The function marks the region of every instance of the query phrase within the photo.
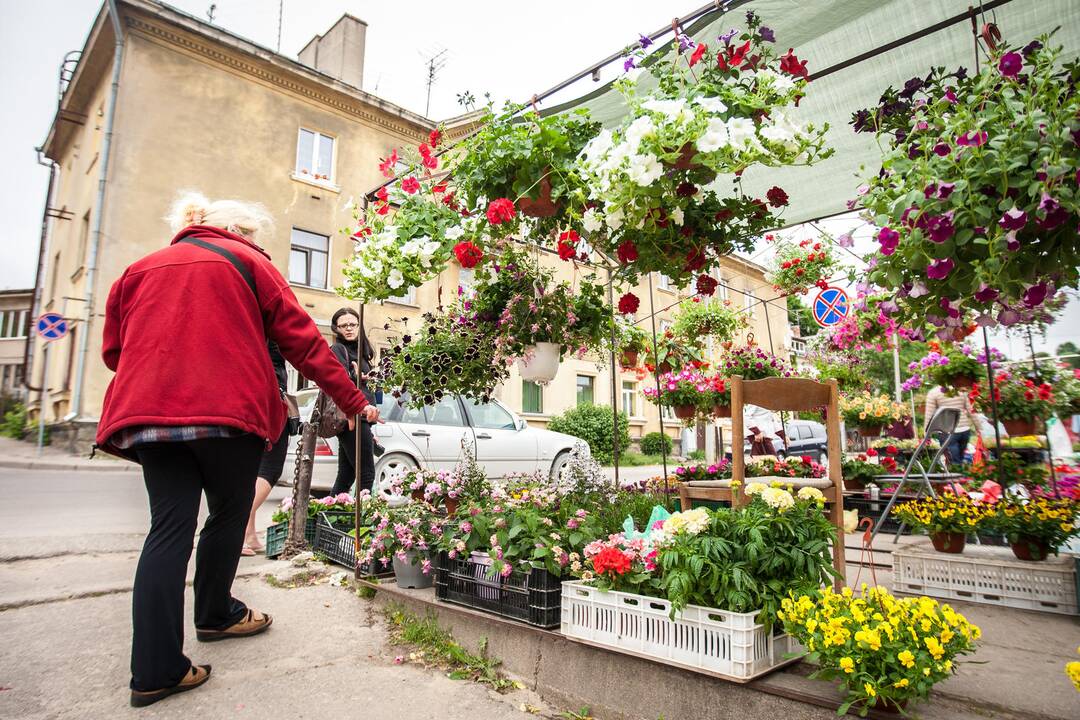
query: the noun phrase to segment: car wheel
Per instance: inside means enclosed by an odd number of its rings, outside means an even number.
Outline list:
[[[570,451],[561,451],[556,457],[552,464],[549,477],[552,481],[556,481],[560,479],[565,467],[569,460],[570,455]]]
[[[418,464],[410,456],[400,453],[392,453],[380,458],[375,468],[374,486],[376,494],[393,505],[401,504],[402,497],[393,495],[390,488],[394,478],[399,475],[418,468]]]

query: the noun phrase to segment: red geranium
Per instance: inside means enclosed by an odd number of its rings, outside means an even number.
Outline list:
[[[612,576],[619,576],[625,574],[631,569],[632,561],[624,552],[617,548],[613,547],[605,547],[593,557],[592,561],[594,569],[597,574],[609,574]]]
[[[778,187],[774,186],[766,193],[769,203],[774,207],[781,207],[789,204],[789,197],[785,191]]]
[[[689,64],[691,67],[697,64],[702,58],[708,50],[707,44],[699,43],[695,49],[689,60]]]
[[[381,186],[376,192],[376,198],[383,202],[388,202],[389,197],[388,192],[386,186]]]
[[[568,230],[559,235],[557,248],[559,257],[564,261],[568,261],[574,258],[577,254],[577,250],[576,246],[580,239],[579,234],[573,230]]]
[[[808,73],[805,60],[801,61],[793,54],[793,49],[790,47],[788,53],[780,57],[780,70],[795,77],[808,78]]]
[[[886,448],[886,453],[889,455],[897,455],[899,451],[895,445],[888,445]]]
[[[697,294],[709,296],[713,295],[718,284],[717,280],[706,274],[702,274],[697,278],[696,285]]]
[[[636,313],[640,305],[640,301],[638,297],[632,293],[625,293],[620,299],[618,305],[619,312],[623,314],[631,314]]]
[[[437,129],[430,131],[428,141],[432,148],[437,147],[441,139],[441,132]]]
[[[617,247],[617,259],[623,264],[627,264],[638,259],[638,251],[635,244],[632,240],[626,240]]]
[[[395,148],[388,157],[381,161],[379,165],[380,172],[386,177],[393,177],[393,167],[398,163],[398,156]]]
[[[515,215],[515,209],[512,201],[506,198],[500,198],[491,201],[487,209],[486,214],[489,223],[496,226],[504,222],[512,221]]]
[[[460,265],[465,268],[473,268],[482,260],[483,254],[480,248],[470,241],[463,241],[454,246],[454,252]]]
[[[869,448],[866,452],[867,457],[876,457],[878,456],[878,452],[873,448]]]
[[[880,461],[880,465],[885,468],[888,473],[895,473],[898,467],[897,462],[892,456],[886,456]]]
[[[402,190],[409,194],[414,194],[419,191],[420,187],[418,180],[414,177],[410,176],[401,181],[401,186]]]

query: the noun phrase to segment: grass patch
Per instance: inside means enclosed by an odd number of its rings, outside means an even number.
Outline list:
[[[658,465],[662,464],[662,457],[659,455],[647,455],[632,451],[625,451],[619,455],[619,463],[620,467],[629,467]],[[612,467],[614,463],[610,463],[607,467]],[[672,457],[669,454],[669,463]]]
[[[409,661],[428,667],[436,667],[446,670],[449,678],[457,680],[471,680],[488,686],[501,693],[524,687],[519,682],[511,680],[498,670],[501,661],[487,657],[487,639],[481,641],[477,654],[471,653],[453,639],[449,632],[439,627],[434,615],[429,614],[422,618],[405,611],[400,605],[390,604],[385,611],[386,618],[390,625],[391,639],[394,644],[408,646],[416,649],[407,655],[399,656],[397,662]]]
[[[356,595],[360,598],[369,600],[374,598],[377,593],[376,589],[367,585],[361,584],[356,588]]]
[[[265,581],[272,587],[280,589],[291,589],[315,585],[327,577],[327,573],[323,570],[302,570],[294,574],[285,578],[280,578],[272,574],[268,574],[264,576]]]
[[[572,711],[564,711],[557,716],[562,720],[596,720],[590,714],[590,709],[587,705],[576,712]]]

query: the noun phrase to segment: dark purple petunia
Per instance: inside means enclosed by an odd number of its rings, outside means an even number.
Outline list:
[[[979,131],[977,132],[970,132],[957,136],[956,141],[957,144],[962,146],[977,147],[981,146],[988,141],[988,135],[986,131]]]
[[[759,35],[762,40],[766,42],[775,42],[775,38],[774,31],[766,26],[759,27]]]
[[[1038,283],[1027,288],[1023,295],[1023,301],[1026,306],[1030,308],[1035,308],[1042,304],[1045,300],[1047,296],[1049,288],[1046,283]]]
[[[624,71],[628,71],[636,67],[635,57],[629,57],[624,61],[623,68],[624,66]]]
[[[898,232],[888,227],[882,227],[878,234],[877,238],[880,244],[880,250],[883,255],[890,255],[894,253],[899,242],[900,236]]]
[[[952,213],[950,212],[938,216],[934,216],[928,219],[927,226],[927,230],[930,240],[935,243],[940,244],[945,242],[951,238],[955,232],[955,228],[952,221]]]
[[[1016,52],[1009,52],[1002,56],[998,64],[998,69],[1002,76],[1012,78],[1017,76],[1022,68],[1023,60],[1020,54]]]
[[[952,87],[946,89],[946,91],[944,95],[944,99],[951,104],[955,104],[959,101]]]
[[[908,158],[913,160],[919,156],[921,152],[921,149],[918,143],[914,143],[909,147],[908,154]]]
[[[1030,55],[1039,50],[1043,47],[1042,43],[1037,40],[1033,40],[1024,47],[1021,52],[1024,58],[1028,58]]]
[[[998,222],[999,226],[1008,231],[1014,231],[1023,229],[1027,222],[1027,216],[1026,212],[1020,209],[1013,207],[1002,215]]]
[[[1020,242],[1016,236],[1016,231],[1011,231],[1006,234],[1006,247],[1011,252],[1016,252],[1020,247]]]
[[[898,95],[899,97],[910,100],[918,90],[924,86],[924,83],[922,79],[917,76],[906,81],[903,90]]]
[[[1057,227],[1066,221],[1069,216],[1069,212],[1061,206],[1059,202],[1047,193],[1044,192],[1040,201],[1039,210],[1045,213],[1044,217],[1036,220],[1036,224],[1043,230],[1051,230]]]
[[[854,112],[851,123],[853,127],[854,132],[858,133],[873,130],[873,127],[870,121],[871,119],[870,111],[866,109],[864,109]]]
[[[639,44],[642,49],[645,49],[649,47],[653,44],[653,40],[646,35],[640,33],[639,38]]]
[[[927,275],[930,279],[941,280],[947,277],[955,267],[955,262],[952,258],[934,259],[927,268]]]
[[[937,187],[936,183],[931,183],[924,188],[923,192],[924,198],[929,199],[937,194]]]
[[[968,72],[965,66],[959,66],[953,76],[959,81],[966,79]]]
[[[949,145],[943,142],[938,142],[933,148],[933,152],[939,156],[943,157],[948,155],[951,149]]]
[[[982,283],[974,296],[977,301],[984,303],[992,302],[998,298],[1000,294],[998,290],[984,283]]]
[[[955,188],[955,183],[941,183],[937,189],[937,198],[942,200],[947,199],[951,195]]]

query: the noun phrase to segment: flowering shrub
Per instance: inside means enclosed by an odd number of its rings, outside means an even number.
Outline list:
[[[943,338],[964,325],[960,309],[980,313],[979,323],[1012,325],[1040,307],[1059,288],[1077,286],[1080,251],[1077,230],[1080,201],[1076,175],[1080,160],[1080,96],[1072,90],[1080,80],[1080,62],[1057,63],[1062,50],[1045,46],[1045,36],[1020,50],[1001,44],[978,74],[933,68],[925,78],[911,78],[901,91],[886,90],[877,109],[857,111],[852,122],[856,131],[873,131],[889,140],[880,173],[867,181],[860,201],[881,228],[876,235],[881,249],[869,279],[885,287],[899,288],[899,318],[935,324]]]
[[[839,265],[831,253],[831,243],[827,240],[812,241],[807,239],[799,242],[782,242],[777,246],[773,268],[768,278],[776,290],[785,294],[806,293],[809,288],[815,286],[825,289],[829,287],[828,281]]]
[[[1002,372],[995,377],[994,393],[997,409],[997,419],[1002,420],[1023,420],[1048,418],[1054,411],[1053,388],[1047,383],[1036,384],[1033,380],[1024,378],[1008,372]],[[990,398],[981,385],[977,383],[972,387],[969,396],[973,405],[979,412],[990,414],[993,406]]]
[[[336,495],[329,495],[322,498],[309,498],[307,517],[312,520],[317,517],[319,512],[330,511],[336,511],[351,512],[355,511],[355,498],[347,492]],[[271,520],[274,524],[290,520],[293,503],[292,496],[283,499],[272,515]],[[363,503],[371,503],[372,499],[368,491],[362,491],[360,497]]]
[[[888,395],[883,394],[875,396],[865,391],[857,395],[845,395],[840,398],[839,406],[841,415],[845,422],[850,425],[865,428],[881,428],[887,426],[908,416],[909,412],[903,404],[894,402]]]
[[[726,479],[730,480],[732,476],[731,462],[725,458],[719,462],[709,465],[701,465],[681,466],[675,469],[675,475],[680,482],[699,481],[710,481]]]
[[[948,493],[895,505],[893,513],[896,518],[914,528],[925,530],[928,534],[949,533],[973,534],[987,518],[989,506],[976,503],[966,496]]]
[[[1004,501],[997,503],[987,517],[987,526],[1005,535],[1011,543],[1032,542],[1043,546],[1056,555],[1059,548],[1080,533],[1080,524],[1077,520],[1077,514],[1080,507],[1076,501],[1065,499],[1036,498],[1028,501]]]
[[[384,568],[388,567],[395,557],[401,562],[409,561],[413,564],[420,564],[425,575],[432,571],[430,556],[446,531],[446,519],[436,514],[431,506],[425,503],[415,502],[399,508],[392,508],[376,513],[373,520],[374,530],[367,539],[365,562],[371,564],[377,562]]]
[[[621,127],[603,130],[584,147],[582,165],[594,207],[583,216],[585,230],[599,233],[598,242],[607,255],[619,258],[623,275],[632,278],[651,271],[665,272],[680,288],[719,256],[750,248],[754,236],[778,224],[770,209],[788,205],[787,193],[773,187],[763,199],[745,196],[737,183],[734,195],[724,196],[729,182],[712,182],[719,175],[739,175],[749,167],[810,164],[830,154],[824,148],[824,130],[795,123],[792,110],[805,91],[807,70],[792,52],[780,58],[762,34],[760,20],[750,12],[745,33],[727,32],[715,54],[707,45],[697,45],[680,33],[677,51],[670,60],[643,63],[648,42],[625,62],[627,74],[615,82],[629,107]],[[646,94],[638,88],[639,63],[646,64],[659,84]]]
[[[881,587],[868,588],[864,585],[861,597],[856,597],[849,587],[838,594],[827,588],[806,594],[794,593],[783,601],[779,616],[786,631],[801,643],[820,668],[813,676],[840,680],[848,694],[837,713],[844,714],[855,704],[863,717],[875,705],[900,711],[910,699],[926,698],[934,684],[946,679],[956,670],[955,658],[973,652],[982,631],[948,606],[926,597],[896,599]]]
[[[586,545],[583,551],[584,562],[576,564],[572,569],[577,576],[604,591],[623,591],[654,596],[658,582],[654,572],[656,568],[656,552],[646,538],[626,539],[623,533],[610,535],[606,540],[596,540]]]

